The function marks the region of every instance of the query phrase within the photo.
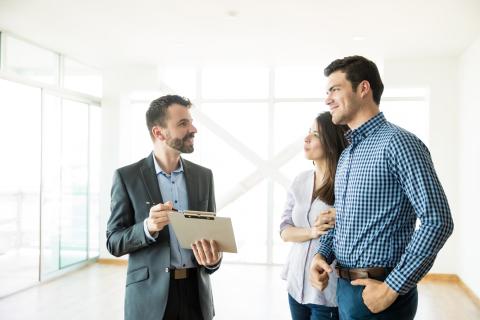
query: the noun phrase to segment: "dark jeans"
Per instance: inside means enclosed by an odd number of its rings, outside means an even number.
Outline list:
[[[364,286],[354,286],[350,284],[350,281],[339,278],[338,282],[337,291],[337,299],[339,307],[339,312],[341,320],[357,320],[370,319],[407,320],[414,319],[416,313],[418,301],[417,287],[412,288],[407,294],[398,296],[395,302],[387,309],[377,314],[371,313],[370,311],[365,305],[363,301],[362,294]]]
[[[199,296],[198,283],[196,273],[191,273],[188,278],[176,280],[171,277],[170,281],[168,300],[163,320],[203,320],[203,318],[199,301]]]
[[[295,299],[288,295],[291,314],[293,320],[315,320],[334,319],[338,319],[338,307],[329,307],[321,305],[311,304],[302,304],[298,303]]]

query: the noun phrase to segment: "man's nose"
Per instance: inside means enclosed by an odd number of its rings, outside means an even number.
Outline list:
[[[327,93],[325,100],[325,104],[328,105],[332,103],[333,101],[332,96],[331,98],[331,93]]]

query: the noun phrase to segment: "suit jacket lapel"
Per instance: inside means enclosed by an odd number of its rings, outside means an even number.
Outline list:
[[[145,160],[140,170],[142,181],[143,181],[152,205],[160,203],[163,203],[163,201],[159,187],[154,164],[153,156],[151,153]]]
[[[193,210],[196,206],[196,191],[193,182],[195,180],[194,176],[194,172],[192,170],[190,166],[190,163],[182,158],[181,159],[184,171],[184,175],[186,182],[188,201],[188,209]]]

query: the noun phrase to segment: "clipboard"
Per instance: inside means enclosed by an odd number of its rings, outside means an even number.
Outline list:
[[[184,211],[170,211],[169,214],[170,223],[182,248],[191,249],[191,244],[200,239],[204,239],[215,240],[219,246],[219,251],[233,253],[237,253],[237,249],[232,225],[230,217],[217,217],[214,212],[194,211],[186,210]]]

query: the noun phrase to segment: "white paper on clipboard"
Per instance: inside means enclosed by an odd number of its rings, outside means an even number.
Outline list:
[[[177,212],[171,211],[169,214],[170,224],[173,228],[177,238],[182,248],[191,249],[191,244],[198,240],[202,239],[215,240],[219,246],[219,251],[233,253],[237,253],[237,249],[232,225],[230,217],[218,217],[211,213],[207,212],[191,211]]]

